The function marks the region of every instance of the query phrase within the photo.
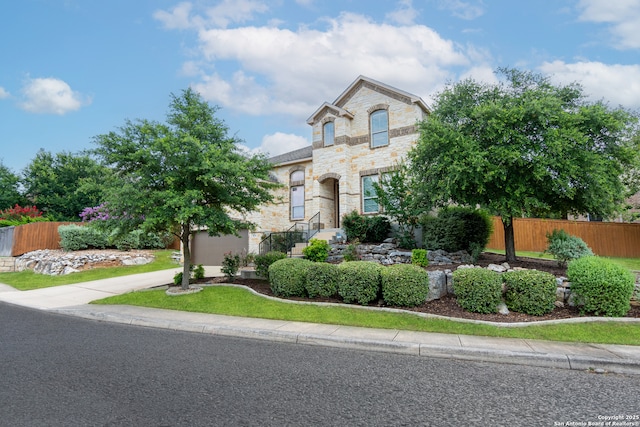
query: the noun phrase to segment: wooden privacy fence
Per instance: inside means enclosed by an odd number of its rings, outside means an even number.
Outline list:
[[[58,231],[58,226],[70,224],[72,222],[36,222],[17,226],[16,226],[13,233],[12,256],[18,256],[31,251],[42,249],[60,249],[60,237]]]
[[[524,251],[543,252],[547,247],[547,240],[546,235],[556,229],[562,229],[569,234],[581,238],[592,250],[596,255],[616,257],[640,258],[640,224],[636,223],[596,222],[525,218],[516,218],[514,222],[514,238],[516,251]],[[493,217],[494,230],[486,248],[504,250],[504,229],[500,217]]]

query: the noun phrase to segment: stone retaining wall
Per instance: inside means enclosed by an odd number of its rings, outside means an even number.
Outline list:
[[[15,270],[15,258],[13,257],[0,257],[0,272],[14,272]]]
[[[56,250],[40,250],[27,253],[15,259],[15,271],[22,271],[27,269],[31,269],[36,273],[52,275],[64,275],[99,266],[128,265],[142,265],[153,261],[153,255],[145,252],[128,252],[110,251],[106,250],[67,252]]]

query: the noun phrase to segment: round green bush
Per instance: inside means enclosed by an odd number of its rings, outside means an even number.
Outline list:
[[[353,261],[351,262],[345,262],[339,265],[340,275],[338,286],[338,293],[346,303],[356,302],[362,305],[366,305],[378,298],[381,286],[381,267],[378,263],[370,261]]]
[[[305,286],[308,295],[311,299],[317,296],[324,297],[330,297],[337,294],[340,272],[338,266],[334,264],[322,263],[313,263],[307,267],[307,272]]]
[[[302,250],[305,259],[315,262],[326,262],[328,258],[331,247],[326,240],[314,239],[313,238],[309,241],[309,245]]]
[[[497,312],[498,306],[502,300],[502,279],[500,274],[494,271],[481,268],[465,268],[457,269],[453,274],[453,285],[458,304],[464,309],[473,312],[488,314]]]
[[[590,256],[594,255],[592,251],[583,240],[576,236],[570,235],[563,230],[554,229],[552,233],[546,235],[548,246],[545,252],[551,253],[561,266],[565,266],[569,261],[586,256]]]
[[[506,286],[505,301],[508,308],[513,311],[533,315],[543,315],[552,311],[555,306],[557,284],[555,278],[551,273],[535,270],[522,270],[503,273],[502,277]]]
[[[277,261],[270,265],[268,269],[268,275],[271,289],[274,295],[286,297],[296,296],[301,297],[306,296],[306,292],[305,285],[307,268],[313,262],[299,258],[286,258]]]
[[[567,271],[567,276],[571,284],[571,291],[582,314],[586,313],[614,317],[624,316],[630,309],[630,300],[633,293],[635,278],[631,272],[608,259],[595,256],[587,256],[570,262]]]
[[[426,300],[429,290],[429,277],[426,271],[422,268],[416,265],[406,264],[395,264],[381,270],[381,281],[382,295],[384,300],[387,304],[399,306],[417,306],[423,304]]]

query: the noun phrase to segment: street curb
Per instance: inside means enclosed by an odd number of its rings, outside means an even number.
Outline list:
[[[577,355],[518,351],[475,347],[464,347],[436,345],[412,342],[368,339],[276,330],[214,325],[208,323],[161,319],[146,317],[115,314],[69,308],[47,310],[47,311],[96,321],[118,323],[128,325],[181,331],[247,339],[258,339],[267,341],[294,344],[311,345],[416,356],[483,362],[542,367],[549,368],[640,375],[640,361],[616,360]]]

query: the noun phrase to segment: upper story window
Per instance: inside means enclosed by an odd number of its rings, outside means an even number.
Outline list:
[[[387,110],[378,110],[371,113],[370,117],[371,139],[371,148],[379,147],[389,145],[388,119],[388,114]]]
[[[334,145],[335,139],[335,129],[333,120],[328,122],[326,122],[323,126],[323,145],[325,146],[329,146]]]
[[[290,219],[295,220],[304,219],[305,214],[304,211],[305,206],[304,171],[300,170],[290,173]]]

